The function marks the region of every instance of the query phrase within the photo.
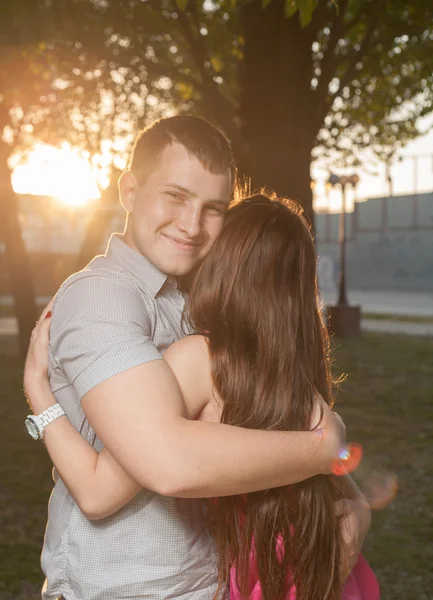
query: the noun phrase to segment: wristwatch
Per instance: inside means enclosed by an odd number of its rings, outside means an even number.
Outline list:
[[[30,436],[36,440],[42,440],[44,435],[44,430],[47,425],[58,418],[65,415],[65,413],[59,403],[53,405],[38,415],[28,415],[25,421],[25,425]]]

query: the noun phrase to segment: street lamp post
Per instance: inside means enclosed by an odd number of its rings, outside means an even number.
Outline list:
[[[346,275],[346,188],[349,185],[355,188],[359,181],[358,175],[354,174],[347,176],[341,176],[331,173],[327,183],[333,187],[340,184],[342,196],[342,206],[339,218],[339,239],[340,259],[338,297],[337,305],[330,307],[328,324],[332,332],[341,337],[360,334],[360,306],[349,306],[347,298]]]

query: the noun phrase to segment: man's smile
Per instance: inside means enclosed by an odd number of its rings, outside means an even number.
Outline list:
[[[181,250],[188,251],[192,251],[203,244],[201,241],[193,240],[189,240],[170,235],[168,234],[162,233],[162,236],[174,243],[177,248]]]

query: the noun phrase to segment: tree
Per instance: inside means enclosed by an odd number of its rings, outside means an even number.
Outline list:
[[[21,136],[25,137],[32,127],[31,121],[26,118],[25,113],[46,95],[48,65],[42,57],[44,47],[41,38],[35,33],[43,17],[43,7],[40,2],[34,2],[31,10],[29,2],[19,0],[15,2],[3,2],[0,6],[0,45],[2,53],[0,72],[0,157],[0,236],[4,243],[6,263],[19,324],[19,345],[21,356],[25,355],[30,334],[37,318],[30,264],[21,233],[18,212],[18,200],[12,188],[9,159]]]
[[[11,182],[11,158],[17,153],[23,153],[37,140],[55,144],[65,140],[75,143],[85,137],[87,147],[95,148],[95,132],[89,121],[89,112],[94,111],[96,92],[88,75],[95,66],[95,58],[89,53],[85,54],[87,68],[85,72],[76,69],[84,60],[76,33],[78,28],[82,36],[91,38],[101,45],[104,41],[96,24],[91,19],[91,14],[83,12],[80,3],[67,0],[52,3],[46,0],[6,0],[0,4],[0,46],[2,57],[0,68],[0,240],[4,242],[4,254],[19,327],[19,347],[21,356],[25,356],[31,331],[37,318],[37,313],[30,261],[21,232],[19,217],[19,203]],[[97,126],[99,134],[107,135],[111,130]],[[84,124],[77,120],[77,113],[88,119]],[[80,113],[79,106],[84,103],[85,109]],[[66,83],[72,79],[74,84],[73,88]],[[86,84],[91,89],[86,97]],[[131,120],[131,110],[127,118]]]
[[[26,19],[20,20],[22,36],[30,35],[32,54],[49,67],[50,81],[42,83],[50,91],[37,95],[40,107],[30,114],[46,116],[33,126],[35,136],[41,127],[56,137],[67,136],[72,142],[95,150],[114,136],[130,142],[139,127],[155,116],[170,114],[174,106],[178,112],[193,112],[218,123],[231,139],[241,173],[251,176],[253,187],[265,184],[300,201],[312,219],[312,196],[310,186],[310,164],[314,155],[327,153],[332,159],[355,163],[362,148],[371,147],[377,154],[389,157],[399,146],[418,134],[416,120],[432,111],[433,81],[433,4],[428,0],[382,0],[213,0],[60,0],[55,2],[8,1],[14,8],[27,6]],[[102,120],[100,111],[108,96],[112,98],[113,111]],[[40,15],[49,9],[51,16],[43,25]],[[67,115],[65,129],[53,124]],[[33,22],[32,9],[40,3],[40,11]]]
[[[112,69],[128,69],[128,82],[139,74],[145,74],[147,85],[153,81],[152,96],[170,101],[181,111],[193,111],[219,123],[232,140],[241,172],[252,177],[253,186],[268,185],[299,200],[312,218],[312,196],[310,186],[310,166],[313,155],[326,152],[349,163],[355,163],[361,149],[367,147],[387,156],[418,133],[416,123],[418,118],[432,111],[433,5],[427,0],[412,1],[342,0],[335,2],[322,0],[192,0],[92,0],[91,9],[107,37],[103,47],[82,42],[83,52],[91,52]],[[101,81],[107,76],[102,68]]]
[[[110,179],[108,187],[101,192],[101,198],[97,206],[93,211],[86,228],[86,233],[75,263],[75,272],[83,269],[94,257],[101,247],[105,235],[112,220],[113,210],[118,205],[118,179],[121,173],[116,167],[112,167],[110,175]]]
[[[114,79],[121,76],[121,69],[110,78],[109,64],[103,87],[97,73],[100,59],[89,50],[83,54],[80,36],[101,48],[107,40],[92,16],[92,6],[73,0],[63,0],[54,4],[45,0],[7,0],[0,4],[0,46],[2,53],[0,77],[0,239],[4,242],[5,258],[19,329],[19,347],[21,356],[25,356],[31,331],[37,318],[35,295],[30,262],[20,228],[18,199],[12,188],[10,162],[15,153],[24,153],[37,140],[53,144],[66,140],[87,150],[95,157],[108,138],[113,142],[136,124],[134,120],[142,117],[140,110],[134,111],[133,98],[129,104],[127,118],[124,113],[124,103],[121,95],[115,95],[108,118],[105,114],[110,93],[115,85]],[[102,226],[106,213],[102,213],[102,219],[93,219],[94,230],[87,236],[79,259],[83,260],[104,232]],[[114,164],[114,151],[110,162]]]

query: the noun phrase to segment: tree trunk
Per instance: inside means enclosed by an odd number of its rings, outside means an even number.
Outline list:
[[[31,266],[29,258],[22,236],[18,212],[18,199],[12,188],[11,179],[11,173],[7,165],[7,160],[10,150],[6,144],[0,141],[0,236],[4,243],[5,261],[7,267],[19,330],[19,347],[20,355],[24,358],[27,351],[31,332],[38,316],[36,307],[34,287],[31,274]]]
[[[242,125],[242,133],[248,145],[248,152],[238,157],[240,171],[251,178],[253,190],[261,186],[268,186],[281,195],[288,196],[300,202],[309,218],[313,222],[312,195],[310,173],[311,155],[317,132],[312,124],[312,113],[313,107],[311,87],[312,61],[311,41],[306,30],[300,27],[298,15],[287,19],[284,14],[284,0],[274,0],[263,10],[261,0],[246,3],[243,9],[243,18],[245,42],[245,53],[243,91],[240,108],[240,117]]]
[[[118,201],[118,192],[117,181],[121,171],[114,169],[111,176],[108,188],[102,192],[101,198],[98,205],[88,223],[85,236],[75,263],[75,270],[77,271],[82,269],[100,252],[104,237],[109,227],[113,217],[113,212]]]

